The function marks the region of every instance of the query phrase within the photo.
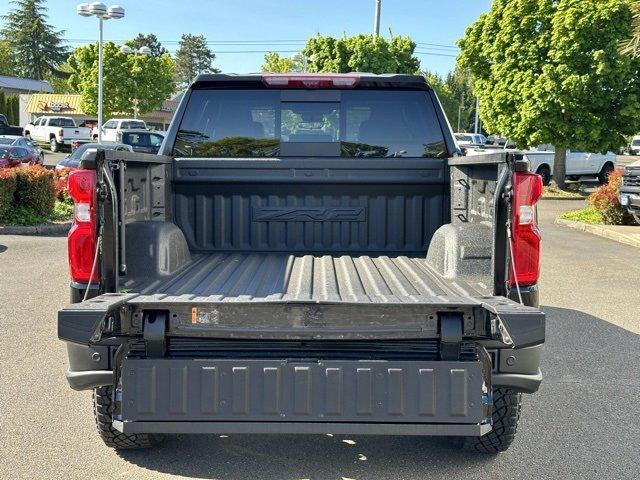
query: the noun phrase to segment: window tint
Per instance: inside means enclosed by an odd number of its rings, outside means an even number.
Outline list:
[[[14,139],[3,137],[5,138],[0,137],[0,145],[9,145],[13,144]]]
[[[634,139],[632,143],[632,146],[640,146],[640,139]]]
[[[120,126],[121,129],[145,129],[146,127],[145,123],[142,121],[123,121]]]
[[[11,158],[20,158],[24,157],[28,155],[28,153],[26,149],[20,147],[16,147],[11,150],[10,155]]]
[[[379,90],[341,90],[339,101],[315,101],[311,94],[309,102],[304,100],[304,92],[296,96],[296,101],[281,101],[281,90],[193,90],[172,151],[176,157],[266,157],[281,156],[281,144],[308,144],[304,149],[292,149],[297,157],[302,150],[308,156],[320,155],[318,144],[336,144],[338,155],[345,157],[429,157],[446,155],[446,150],[443,135],[428,93],[421,91]]]
[[[458,141],[467,142],[472,142],[473,140],[471,136],[469,135],[464,135],[456,134],[455,136]]]
[[[75,123],[73,119],[69,118],[52,118],[49,122],[49,126],[60,127],[75,127]]]

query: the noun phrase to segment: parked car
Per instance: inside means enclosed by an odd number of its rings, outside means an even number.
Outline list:
[[[640,161],[638,161],[626,166],[623,174],[622,183],[620,190],[620,203],[623,207],[627,208],[629,212],[634,218],[636,222],[640,225]]]
[[[131,146],[123,144],[111,143],[104,144],[92,143],[88,143],[80,146],[58,163],[55,168],[58,170],[66,168],[72,169],[76,169],[79,167],[80,161],[86,158],[85,155],[89,152],[97,152],[98,149],[124,151],[132,152],[133,150]]]
[[[471,147],[479,146],[483,146],[487,143],[487,139],[484,135],[480,134],[466,133],[456,133],[454,135],[457,142],[459,146],[466,147],[473,146]]]
[[[40,163],[44,163],[44,152],[29,139],[26,137],[14,135],[0,135],[0,146],[4,146],[8,145],[13,146],[18,146],[26,148],[31,151],[35,152],[39,156],[41,161]]]
[[[539,309],[538,286],[541,241],[534,210],[543,190],[541,179],[510,151],[462,158],[436,95],[422,75],[226,75],[200,75],[184,97],[158,155],[118,152],[99,153],[89,169],[72,172],[68,184],[78,212],[68,238],[72,303],[58,312],[58,337],[68,343],[68,384],[76,390],[92,389],[98,431],[106,445],[119,449],[149,447],[157,442],[159,433],[318,433],[456,436],[468,450],[496,453],[507,449],[515,437],[522,393],[535,393],[541,382],[540,362],[545,334],[545,314]]]
[[[137,129],[142,130],[147,130],[147,125],[143,120],[135,119],[111,119],[103,124],[102,131],[102,142],[118,142],[118,134],[123,130]],[[98,133],[96,128],[91,135],[94,140],[98,138]]]
[[[17,126],[13,126],[9,125],[8,119],[4,114],[0,114],[0,135],[22,135],[22,129]]]
[[[606,154],[586,152],[568,148],[566,160],[566,174],[569,179],[576,181],[580,180],[584,177],[597,177],[598,181],[603,184],[607,182],[610,174],[615,170],[617,157],[614,153],[610,152]],[[552,174],[554,167],[555,154],[554,147],[549,145],[540,145],[535,149],[523,152],[527,160],[530,162],[531,170],[542,176],[544,184],[548,185],[552,178]]]
[[[42,160],[35,150],[26,147],[20,146],[4,145],[0,144],[0,168],[10,168],[29,165],[42,165]]]
[[[37,119],[24,127],[24,135],[39,144],[45,144],[49,145],[52,152],[56,152],[66,146],[70,147],[72,142],[90,142],[90,129],[86,127],[77,127],[75,121],[72,117],[44,116]]]
[[[157,154],[161,146],[164,139],[164,136],[158,133],[145,130],[139,130],[122,130],[118,133],[117,140],[122,143],[131,145],[134,151],[142,153],[146,153]]]
[[[630,144],[629,151],[630,155],[640,155],[640,135],[638,136],[634,136]]]

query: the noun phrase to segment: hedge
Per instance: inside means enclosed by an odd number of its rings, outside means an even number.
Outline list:
[[[21,206],[30,210],[35,214],[45,217],[49,217],[54,212],[55,200],[54,173],[38,165],[24,168],[15,169],[17,182],[13,201],[15,205]]]
[[[0,218],[5,216],[11,208],[16,188],[17,181],[14,169],[1,168],[0,171]]]

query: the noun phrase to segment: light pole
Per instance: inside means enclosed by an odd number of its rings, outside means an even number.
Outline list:
[[[149,57],[152,53],[150,48],[146,46],[142,46],[137,51],[127,45],[122,45],[120,51],[124,54],[131,55],[129,54],[144,56]],[[139,99],[134,97],[131,101],[134,106],[134,119],[138,119],[139,103]],[[134,80],[136,88],[137,93],[137,82]]]
[[[381,4],[382,0],[375,0],[375,5],[374,26],[374,38],[377,38],[379,35],[380,26]]]
[[[78,14],[84,17],[96,16],[99,20],[98,60],[98,143],[101,143],[102,139],[103,107],[103,21],[111,19],[122,19],[125,15],[124,8],[118,5],[113,5],[108,7],[104,4],[100,2],[94,2],[90,4],[84,3],[77,5],[76,10]]]

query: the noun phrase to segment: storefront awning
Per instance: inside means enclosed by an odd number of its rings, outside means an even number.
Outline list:
[[[81,107],[81,96],[74,94],[32,94],[27,104],[26,111],[32,114],[49,114],[72,115],[85,115]]]

